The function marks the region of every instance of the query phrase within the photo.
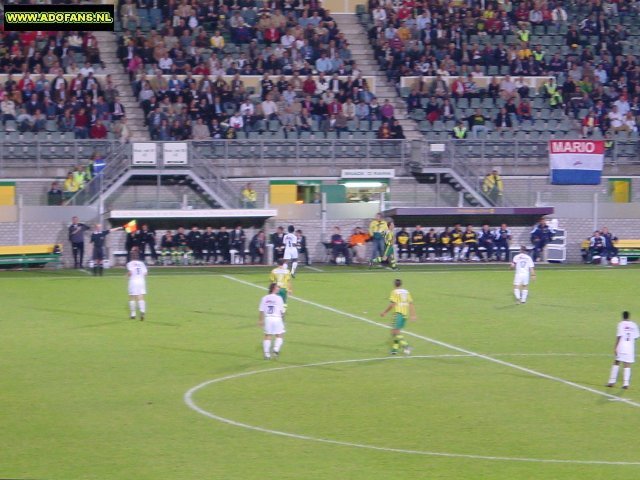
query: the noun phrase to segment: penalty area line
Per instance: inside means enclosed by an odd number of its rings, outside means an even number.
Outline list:
[[[404,334],[427,342],[436,345],[494,363],[499,365],[517,370],[533,376],[549,380],[603,397],[636,407],[640,407],[640,403],[608,393],[568,380],[531,369],[520,365],[466,349],[452,344],[405,330]],[[295,296],[291,296],[291,298],[303,303],[334,313],[376,326],[381,328],[390,329],[391,327],[385,324],[378,322],[325,305]],[[250,282],[233,277],[229,275],[223,275],[223,277],[235,282],[263,290],[265,290],[265,288]]]

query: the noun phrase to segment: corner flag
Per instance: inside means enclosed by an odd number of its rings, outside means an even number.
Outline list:
[[[131,220],[131,221],[127,223],[123,226],[124,230],[128,233],[132,233],[137,231],[137,224],[136,220]]]

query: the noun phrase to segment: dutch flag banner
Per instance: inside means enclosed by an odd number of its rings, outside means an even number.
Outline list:
[[[561,185],[600,185],[604,159],[605,146],[603,140],[549,140],[550,167],[551,183]]]

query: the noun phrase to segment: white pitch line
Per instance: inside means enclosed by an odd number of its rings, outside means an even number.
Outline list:
[[[152,266],[151,270],[153,278],[159,278],[201,276],[206,276],[215,277],[219,275],[215,267],[207,271],[200,269],[190,272],[155,273],[165,271],[162,269],[155,270]],[[17,276],[6,276],[0,271],[0,281],[31,280],[56,280],[77,279],[82,277],[70,275],[45,275]],[[354,275],[377,275],[383,273],[399,273],[385,270],[369,271],[357,271],[346,269],[326,271],[316,268],[320,273],[331,274]],[[605,272],[612,271],[602,268],[594,269],[554,268],[538,268],[543,272]],[[463,269],[455,270],[426,270],[403,271],[403,273],[430,274],[430,275],[443,274],[454,274],[463,272]],[[467,272],[498,272],[509,273],[510,270],[487,267],[488,268],[470,268]],[[620,271],[636,272],[639,269],[633,268],[621,269],[616,270]],[[124,269],[117,267],[110,270],[124,272]],[[87,270],[80,270],[87,275],[92,275]],[[105,278],[108,279],[117,277],[108,274]],[[266,265],[264,265],[264,270],[268,270]],[[259,272],[251,272],[254,274]]]
[[[486,360],[490,362],[521,371],[531,375],[550,380],[588,392],[610,399],[619,399],[620,402],[636,407],[640,407],[640,403],[624,398],[619,397],[602,391],[551,375],[483,354],[479,353],[451,344],[405,330],[405,334],[445,348]],[[295,296],[291,296],[291,298],[306,304],[373,325],[390,330],[390,326],[356,315],[321,304]],[[256,288],[265,290],[265,288],[229,275],[223,275],[224,278]]]
[[[324,270],[314,267],[313,267],[309,265],[305,265],[305,268],[312,270],[317,272],[324,273]]]
[[[366,449],[386,452],[450,458],[462,458],[478,460],[503,461],[556,464],[605,465],[630,466],[639,466],[640,462],[593,460],[549,459],[537,458],[494,456],[445,452],[427,451],[393,448],[327,439],[270,429],[244,423],[220,416],[199,407],[193,399],[193,395],[198,391],[210,385],[226,381],[264,373],[303,368],[331,365],[380,361],[399,361],[420,358],[472,357],[476,355],[464,354],[444,354],[440,355],[426,355],[407,357],[386,357],[332,361],[328,361],[301,365],[295,365],[256,370],[248,372],[234,374],[204,382],[188,390],[184,395],[183,400],[188,407],[204,416],[230,425],[268,434],[277,435],[300,440],[313,441],[328,444]]]

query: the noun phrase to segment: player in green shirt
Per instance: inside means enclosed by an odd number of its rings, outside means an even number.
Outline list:
[[[384,235],[384,250],[381,255],[369,261],[369,269],[376,263],[388,262],[388,263],[392,270],[398,270],[397,261],[394,248],[395,240],[394,225],[393,221],[389,221],[387,225],[387,230]]]

